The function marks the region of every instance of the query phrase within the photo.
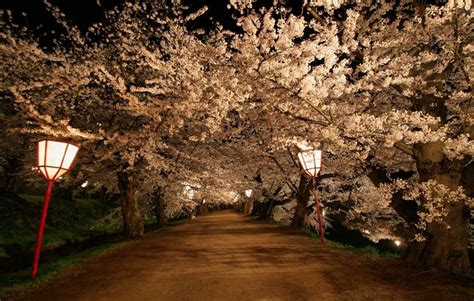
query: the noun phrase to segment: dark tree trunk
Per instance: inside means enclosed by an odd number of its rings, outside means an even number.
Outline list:
[[[135,178],[133,174],[129,172],[119,171],[121,172],[117,172],[118,183],[118,187],[120,192],[121,206],[124,223],[124,231],[126,236],[130,238],[138,237],[143,235],[144,230],[144,226],[139,206],[138,201],[135,195],[136,185]]]
[[[202,204],[201,209],[201,213],[204,214],[208,213],[208,205],[209,204],[206,203]]]
[[[108,199],[108,190],[105,186],[101,186],[99,199],[102,204],[103,204],[107,203]]]
[[[408,261],[436,267],[453,272],[459,275],[464,275],[468,274],[470,270],[470,266],[467,249],[468,245],[468,241],[469,211],[464,202],[450,202],[443,205],[448,211],[448,215],[442,219],[444,223],[434,222],[428,225],[425,235],[427,240],[420,242],[415,242],[409,246],[406,256]],[[459,161],[451,161],[446,158],[443,153],[443,144],[439,141],[415,146],[414,151],[418,171],[421,183],[431,179],[446,186],[452,190],[458,189],[461,184],[461,172],[463,164]]]
[[[0,191],[1,191],[7,194],[16,194],[17,190],[18,172],[20,172],[21,164],[20,160],[16,158],[10,158],[6,160],[7,165],[3,167],[5,171],[4,174],[0,175]]]
[[[244,205],[243,213],[247,215],[250,215],[253,209],[254,204],[254,200],[249,200],[245,202]]]
[[[162,187],[158,187],[155,191],[154,196],[154,211],[156,219],[156,224],[161,227],[162,226],[166,223],[165,213],[164,215],[165,205],[163,195],[163,189]]]
[[[271,211],[273,207],[273,200],[267,200],[269,201],[259,202],[254,202],[254,205],[252,210],[251,215],[256,216],[257,216],[262,219],[266,219],[270,217]]]
[[[73,201],[74,187],[70,185],[69,185],[65,187],[64,192],[64,197],[67,201],[71,202]]]
[[[312,186],[312,182],[309,178],[302,174],[300,178],[300,182],[298,188],[298,192],[296,196],[297,201],[297,205],[295,211],[291,224],[291,226],[298,227],[304,227],[304,222],[308,214],[312,211],[310,207],[308,207],[308,202],[310,199]]]

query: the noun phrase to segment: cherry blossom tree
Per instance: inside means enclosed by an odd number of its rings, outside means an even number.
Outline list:
[[[470,107],[471,82],[469,77],[471,62],[469,35],[472,12],[464,6],[443,5],[423,7],[422,16],[413,4],[375,4],[348,6],[343,12],[323,11],[310,20],[273,7],[263,12],[249,11],[239,19],[245,35],[236,37],[232,44],[239,52],[234,58],[247,73],[242,81],[253,86],[258,102],[249,101],[257,107],[259,112],[280,113],[279,125],[268,126],[277,147],[308,140],[315,147],[323,148],[326,154],[325,163],[327,170],[349,175],[361,170],[369,173],[371,167],[381,166],[388,172],[400,170],[415,170],[417,175],[404,186],[396,181],[394,185],[416,191],[406,197],[417,202],[419,219],[417,241],[409,248],[408,259],[438,266],[460,273],[469,272],[467,252],[468,223],[467,206],[472,206],[472,199],[463,194],[461,176],[464,168],[470,163],[474,149],[472,139],[472,113]],[[382,187],[385,196],[375,206],[386,208],[391,201],[393,189]],[[285,122],[294,124],[289,128]]]
[[[212,29],[195,28],[188,23],[206,16],[206,7],[192,11],[177,0],[170,7],[163,1],[126,4],[107,12],[105,20],[81,32],[61,11],[46,1],[46,6],[67,34],[59,36],[46,49],[23,29],[13,26],[2,27],[0,34],[0,91],[6,104],[2,111],[3,132],[10,137],[20,135],[26,139],[50,136],[66,138],[81,144],[84,173],[91,181],[120,190],[125,232],[130,238],[143,235],[142,209],[156,210],[157,220],[195,210],[203,198],[215,203],[231,203],[250,186],[255,192],[250,203],[256,213],[267,216],[273,206],[286,204],[296,198],[291,220],[296,227],[314,223],[310,181],[302,176],[294,159],[299,148],[312,147],[323,149],[324,165],[318,187],[329,190],[321,195],[328,208],[344,208],[347,223],[362,229],[380,224],[379,216],[389,216],[392,224],[409,228],[412,241],[407,259],[464,274],[470,270],[467,254],[468,207],[473,206],[472,193],[462,175],[471,166],[474,152],[471,100],[472,80],[472,14],[469,1],[451,0],[446,4],[424,5],[408,2],[304,1],[299,13],[284,1],[265,6],[253,1],[230,1],[229,6],[239,30],[232,31],[218,24]],[[196,200],[182,192],[185,186],[196,186]],[[11,152],[8,143],[0,145],[3,163]],[[416,218],[406,213],[407,205],[414,208]]]

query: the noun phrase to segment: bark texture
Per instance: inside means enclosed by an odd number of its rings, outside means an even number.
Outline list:
[[[257,216],[261,219],[268,219],[271,215],[272,210],[274,201],[275,200],[271,199],[263,202],[255,202],[252,210],[252,214],[251,215]]]
[[[124,223],[124,231],[126,236],[130,238],[138,237],[143,235],[144,231],[144,226],[139,206],[138,201],[135,195],[136,187],[135,177],[134,177],[133,173],[121,171],[117,173],[118,185],[120,192],[121,206]]]
[[[448,211],[447,215],[443,220],[450,228],[443,223],[435,222],[429,224],[426,230],[426,240],[422,242],[415,242],[409,246],[406,257],[408,261],[436,267],[453,272],[459,275],[467,275],[470,271],[470,266],[467,249],[469,232],[468,231],[469,211],[464,202],[446,202],[445,207]],[[439,141],[415,146],[414,151],[420,181],[424,182],[431,179],[448,187],[453,190],[457,189],[461,184],[461,173],[463,164],[459,161],[451,161],[446,158],[443,153],[443,144]]]
[[[298,192],[296,196],[297,201],[297,205],[295,211],[292,221],[291,226],[300,227],[304,226],[304,222],[308,214],[310,214],[312,210],[311,207],[308,207],[308,202],[310,199],[312,186],[312,182],[309,178],[302,174],[300,178],[300,182],[298,188]]]
[[[154,196],[153,195],[154,201],[154,206],[153,210],[155,214],[156,220],[156,224],[161,227],[162,226],[166,223],[166,218],[164,213],[165,207],[165,205],[163,195],[163,187],[159,187],[155,189]]]
[[[247,215],[250,215],[253,209],[254,204],[254,200],[251,199],[251,200],[246,201],[244,204],[243,213]]]

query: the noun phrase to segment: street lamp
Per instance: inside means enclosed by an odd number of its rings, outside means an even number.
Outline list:
[[[73,144],[50,140],[42,140],[37,143],[37,166],[39,170],[48,183],[43,202],[42,213],[39,227],[34,255],[31,278],[33,279],[37,277],[39,259],[42,241],[49,203],[53,184],[54,181],[69,171],[73,163],[79,148]]]
[[[319,227],[320,241],[322,245],[324,242],[324,238],[322,222],[320,211],[320,201],[317,194],[316,185],[316,180],[321,168],[322,151],[320,150],[312,149],[310,150],[303,151],[298,154],[298,156],[301,166],[306,173],[312,178],[313,190],[314,197],[317,207],[317,215]]]

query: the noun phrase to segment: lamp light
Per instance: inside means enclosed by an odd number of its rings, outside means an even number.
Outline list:
[[[38,141],[38,147],[37,166],[46,180],[51,181],[55,180],[69,171],[75,158],[79,148],[73,144],[50,140]]]
[[[73,163],[79,149],[78,147],[72,144],[48,139],[37,142],[37,167],[40,172],[47,181],[48,183],[43,202],[42,211],[37,237],[34,254],[31,278],[33,279],[37,276],[39,259],[40,255],[41,247],[49,202],[54,181],[69,171]]]
[[[307,150],[299,153],[298,156],[301,165],[303,169],[308,175],[312,177],[316,177],[319,173],[321,168],[321,163],[322,151],[320,150]]]

